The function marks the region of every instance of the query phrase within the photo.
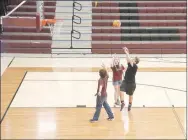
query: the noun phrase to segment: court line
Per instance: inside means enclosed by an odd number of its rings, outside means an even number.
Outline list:
[[[51,106],[40,107],[32,106],[34,107],[28,106],[30,107],[23,107],[25,106],[21,107],[10,107],[13,108],[21,108],[19,109],[24,108],[81,108],[76,106],[84,106],[82,105],[75,105],[75,107],[49,107]],[[163,106],[165,107],[156,107],[158,106],[154,107],[152,107],[146,106],[148,107],[140,106],[138,107],[131,107],[134,108],[155,108],[153,109],[158,108],[174,108],[171,106],[167,107]],[[90,107],[88,107],[87,106],[82,108],[86,108],[95,108],[95,106],[92,107],[88,106]],[[116,108],[118,109],[121,107],[116,107],[112,106],[111,108],[115,108],[114,109]],[[186,108],[184,107],[173,107],[176,108]],[[126,106],[125,108],[127,108]]]
[[[173,107],[172,106],[172,111],[177,121],[184,136],[186,137],[186,133],[183,126],[177,113],[174,108],[174,106],[171,101],[166,90],[165,89],[165,94],[170,103]]]
[[[172,60],[174,61],[168,60],[166,60],[162,58],[155,58],[162,61],[155,61],[158,62],[171,63],[187,63],[183,61],[176,61]],[[153,62],[154,62],[154,61],[153,60]]]
[[[8,69],[10,65],[15,57],[13,57],[3,72],[2,74],[3,76],[3,73],[6,71],[7,67]]]
[[[26,70],[30,73],[51,73],[58,72],[56,73],[62,72],[69,73],[67,72],[72,73],[77,73],[75,72],[79,73],[89,72],[93,73],[91,72],[95,73],[98,73],[98,70],[92,70],[93,69],[91,68],[84,68],[87,69],[88,71],[75,71],[75,69],[73,68],[68,68],[66,69],[65,67],[65,70],[61,70],[58,68],[53,67],[55,68],[51,68],[55,70],[51,71],[35,71],[29,70],[31,71]],[[154,73],[167,73],[165,72],[172,73],[170,72],[175,73],[173,72],[178,73],[180,72],[181,74],[182,72],[186,73],[186,71],[143,71],[142,68],[137,70],[141,70],[137,72],[141,73],[145,73],[147,72]],[[110,74],[111,72],[112,74],[111,68],[107,68]],[[14,67],[9,67],[12,68],[16,68]],[[91,70],[90,72],[89,69],[91,69]],[[98,69],[100,69],[99,67]],[[69,69],[71,70],[68,70]]]
[[[101,67],[9,67],[10,69],[21,70],[27,71],[30,72],[98,72]],[[186,67],[140,67],[139,69],[138,67],[138,72],[186,72]],[[107,69],[110,71],[108,72],[112,72],[110,67],[107,67]]]
[[[78,53],[77,54],[69,53],[72,55],[76,55],[74,56],[59,56],[58,53],[52,53],[48,55],[52,55],[50,56],[28,56],[30,57],[26,56],[14,56],[17,58],[53,58],[51,59],[58,58],[112,58],[112,56],[113,54],[110,54],[111,56],[106,56],[104,55],[106,54],[101,54],[105,56],[100,56],[95,55],[97,56],[92,56],[92,54]],[[156,56],[153,57],[149,56],[140,56],[138,55],[139,58],[149,58],[147,59],[152,58],[158,59],[161,58],[170,58],[168,59],[173,58],[171,59],[178,58],[182,58],[186,59],[186,57],[177,56],[176,58],[174,55],[174,57]],[[126,57],[120,56],[118,57],[120,58],[124,58]],[[13,57],[11,56],[6,56],[6,55],[3,57]],[[56,56],[51,56],[53,55],[58,55]],[[76,56],[77,55],[82,55],[80,56]],[[67,55],[69,55],[68,53]],[[134,53],[133,55],[135,55]]]
[[[160,86],[154,85],[144,84],[136,83],[139,85],[143,85],[148,86],[157,87],[165,89],[169,89],[183,92],[187,92],[187,91],[179,89],[177,89],[169,87]]]
[[[181,129],[183,134],[184,134],[184,135],[186,139],[186,131],[184,129],[183,124],[182,124],[178,115],[173,106],[172,111],[173,109],[173,114],[174,114],[179,125]]]
[[[2,118],[0,123],[2,124],[2,122],[4,119],[13,101],[18,91],[22,84],[22,81],[23,83],[25,76],[26,78],[27,72],[28,71],[26,71],[17,89],[14,95],[7,108]]]
[[[69,82],[67,81],[71,82],[75,81],[76,82],[97,82],[97,80],[23,80],[26,81],[53,81],[51,82],[55,81],[53,82],[60,81],[66,81]],[[183,92],[187,92],[187,91],[179,89],[168,87],[161,86],[155,85],[151,85],[147,84],[135,83],[138,85],[148,86],[161,88],[165,89],[169,89]],[[113,81],[107,81],[111,83]]]
[[[10,66],[14,60],[15,58],[14,56],[7,67],[11,67]]]
[[[169,63],[177,64],[178,62],[178,64],[181,63],[181,64],[184,63],[186,64],[186,62],[180,61],[174,61],[166,60],[158,59],[162,61],[155,61],[143,60],[140,61],[144,62],[156,62]]]

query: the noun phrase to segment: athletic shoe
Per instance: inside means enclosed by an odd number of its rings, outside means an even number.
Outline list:
[[[90,122],[93,123],[98,122],[98,120],[90,119]]]
[[[120,106],[120,104],[121,104],[119,99],[118,98],[116,104]]]
[[[119,105],[116,101],[114,104],[115,108],[116,106],[120,106],[120,103]]]
[[[114,116],[113,118],[107,118],[108,121],[113,121],[114,120]]]
[[[128,111],[132,110],[131,109],[131,105],[129,103],[128,107]]]
[[[121,103],[121,106],[120,111],[122,111],[125,105],[124,103]]]

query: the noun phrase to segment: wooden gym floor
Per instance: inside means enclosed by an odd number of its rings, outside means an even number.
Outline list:
[[[46,68],[34,67],[29,68],[25,67],[8,67],[2,75],[1,88],[1,135],[2,139],[154,139],[185,139],[186,135],[186,129],[185,124],[186,120],[185,116],[186,108],[184,107],[134,107],[130,113],[125,112],[127,111],[120,112],[118,107],[112,109],[115,115],[115,120],[111,122],[107,122],[105,112],[103,109],[98,123],[91,124],[88,120],[91,119],[93,114],[95,110],[94,108],[80,108],[72,107],[68,108],[64,107],[12,107],[11,105],[14,100],[17,93],[27,72],[54,72],[54,69],[49,67]],[[56,68],[55,71],[66,72],[97,72],[99,68],[95,67],[96,68]],[[138,71],[173,72],[185,72],[186,68],[142,68]]]

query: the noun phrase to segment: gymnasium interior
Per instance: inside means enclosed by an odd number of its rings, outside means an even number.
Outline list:
[[[186,112],[187,106],[187,0],[95,0],[91,1],[83,0],[1,0],[1,32],[0,37],[1,59],[1,138],[4,139],[115,139],[187,139],[187,116]],[[121,112],[119,107],[114,107],[114,88],[112,84],[112,71],[110,67],[113,55],[117,56],[120,60],[121,64],[127,67],[127,62],[123,47],[128,47],[131,58],[139,57],[138,71],[136,75],[136,82],[137,86],[134,94],[132,107],[132,111],[127,111],[128,101],[128,97],[125,93],[125,108]],[[102,64],[105,64],[109,73],[109,78],[107,91],[108,95],[107,99],[110,106],[115,117],[114,121],[106,121],[107,115],[103,107],[97,123],[89,123],[95,111],[96,103],[96,95],[99,73]],[[115,20],[121,23],[121,27],[115,27],[113,23]]]

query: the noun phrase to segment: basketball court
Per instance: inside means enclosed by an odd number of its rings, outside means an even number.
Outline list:
[[[170,54],[166,55],[159,54],[153,55],[137,55],[140,59],[138,72],[136,77],[137,87],[134,95],[133,106],[131,112],[127,112],[128,98],[125,94],[125,100],[126,106],[121,113],[119,107],[114,107],[114,89],[112,85],[112,73],[110,69],[112,54],[90,54],[86,55],[80,54],[66,54],[62,55],[50,54],[7,54],[5,53],[1,55],[1,135],[2,139],[186,139],[186,99],[187,95],[186,78],[187,74],[186,55],[181,54],[177,55]],[[96,103],[96,96],[97,80],[100,78],[98,72],[103,62],[109,70],[110,77],[107,90],[109,103],[115,116],[114,120],[110,122],[106,120],[107,116],[103,108],[100,117],[98,123],[90,123],[89,121],[94,115]],[[61,24],[62,20],[45,20],[42,14],[43,10],[39,8],[35,18],[23,18],[17,19],[21,23],[25,23],[30,28],[35,28],[39,33],[44,25],[49,26],[52,35],[53,33],[53,25],[57,23]],[[13,17],[9,16],[2,18],[3,24],[12,24],[12,26],[21,26],[23,25],[15,23]],[[120,57],[122,65],[126,66],[126,62],[125,55],[122,54],[116,55]],[[55,32],[60,32],[57,29]],[[42,5],[42,3],[37,4]]]
[[[82,139],[95,138],[105,138],[118,139],[129,138],[133,139],[140,138],[144,139],[148,138],[169,139],[181,139],[185,138],[186,126],[185,128],[186,120],[185,108],[186,106],[186,79],[185,64],[182,58],[177,59],[172,62],[166,62],[160,60],[154,59],[149,62],[142,60],[137,77],[137,81],[138,85],[135,93],[132,111],[128,113],[126,107],[122,113],[117,107],[112,109],[115,115],[115,120],[111,122],[107,122],[105,113],[103,109],[99,123],[91,124],[89,121],[95,110],[95,94],[98,76],[98,70],[100,67],[101,59],[93,58],[18,58],[2,57],[2,64],[4,71],[2,71],[2,107],[1,112],[2,126],[2,138],[11,139],[25,139],[48,138],[65,139],[63,138],[73,139],[78,138]],[[111,80],[108,87],[108,99],[109,103],[113,108],[113,88]],[[103,62],[107,64],[110,62],[110,58],[102,58]],[[175,61],[180,61],[183,63],[175,63]],[[160,64],[160,69],[155,67]],[[174,79],[182,82],[174,82]],[[126,95],[126,103],[128,102]]]

